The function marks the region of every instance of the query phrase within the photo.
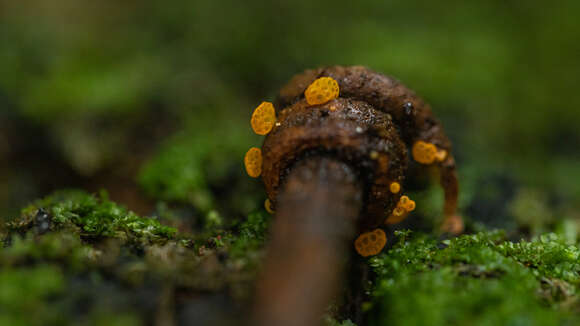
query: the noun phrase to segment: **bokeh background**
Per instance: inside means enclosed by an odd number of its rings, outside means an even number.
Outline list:
[[[578,89],[580,48],[579,1],[567,0],[551,2],[498,0],[476,1],[232,1],[150,1],[0,0],[0,217],[13,218],[26,203],[61,188],[106,189],[111,198],[144,215],[159,209],[159,202],[180,205],[204,219],[243,215],[261,205],[264,196],[258,182],[247,181],[241,161],[246,149],[262,141],[248,127],[252,109],[263,100],[272,100],[280,87],[296,72],[324,65],[364,65],[396,77],[431,103],[454,143],[461,176],[463,213],[472,223],[504,228],[517,227],[539,232],[564,226],[575,236],[577,229],[568,223],[580,220],[580,93]],[[425,203],[419,211],[438,209],[441,193],[434,191],[416,195]]]

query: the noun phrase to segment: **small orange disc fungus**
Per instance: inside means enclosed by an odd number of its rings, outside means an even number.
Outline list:
[[[387,240],[386,235],[384,231],[380,229],[375,230],[370,232],[362,233],[355,241],[355,249],[361,256],[366,257],[378,254],[383,249],[386,244]]]
[[[245,156],[244,161],[245,167],[247,172],[250,177],[256,178],[260,176],[262,171],[262,154],[260,148],[253,147],[248,150]]]
[[[399,183],[398,182],[394,182],[392,183],[391,183],[389,188],[392,193],[395,194],[399,192],[401,188]]]
[[[405,205],[404,207],[408,213],[409,212],[410,212],[414,210],[416,206],[415,202],[413,200],[409,200]]]
[[[251,125],[255,133],[259,135],[265,135],[269,133],[272,129],[276,122],[276,116],[274,107],[272,103],[268,102],[262,102],[254,111],[251,118]]]
[[[437,150],[436,145],[422,141],[418,141],[413,145],[412,152],[413,158],[418,162],[422,164],[430,164],[434,162],[436,158]]]
[[[270,200],[268,199],[266,199],[264,203],[265,210],[270,214],[274,214],[276,212],[272,209],[272,205]]]
[[[447,151],[442,149],[438,149],[436,155],[436,160],[439,162],[441,162],[445,160],[447,156]]]
[[[331,100],[336,99],[339,95],[339,86],[337,81],[330,77],[322,77],[317,79],[311,84],[308,87],[304,93],[306,100],[309,105],[316,105],[323,104]]]

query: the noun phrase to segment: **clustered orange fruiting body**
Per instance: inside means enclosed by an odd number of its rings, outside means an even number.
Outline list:
[[[247,152],[244,158],[244,162],[247,173],[250,177],[256,178],[260,176],[262,171],[262,154],[260,148],[252,147]]]
[[[387,240],[386,235],[384,231],[380,229],[376,229],[376,230],[364,233],[361,234],[355,241],[355,249],[361,256],[366,257],[378,254],[383,249],[386,244]]]
[[[397,205],[390,216],[389,216],[385,222],[387,224],[394,224],[399,223],[407,217],[409,213],[415,209],[416,203],[407,196],[401,196]]]
[[[304,94],[306,100],[309,105],[316,105],[323,104],[331,100],[336,99],[339,95],[339,86],[337,81],[330,77],[322,77],[317,79],[309,85]]]
[[[251,118],[251,125],[255,133],[259,135],[267,135],[272,129],[276,122],[276,118],[275,109],[272,103],[268,102],[262,102],[254,111]]]
[[[415,142],[412,148],[412,154],[414,159],[418,162],[422,164],[430,164],[434,162],[436,157],[437,149],[435,145],[420,140],[420,141]]]
[[[443,149],[439,149],[433,144],[420,140],[415,142],[412,148],[412,154],[414,159],[418,162],[425,165],[431,164],[436,161],[440,162],[444,161],[447,156],[447,151]]]

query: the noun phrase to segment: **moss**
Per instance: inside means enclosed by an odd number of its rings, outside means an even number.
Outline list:
[[[410,238],[408,232],[399,232],[399,242],[387,253],[369,260],[377,275],[369,308],[372,324],[411,325],[461,325],[465,324],[476,325],[557,325],[567,322],[578,322],[578,318],[570,313],[572,309],[579,306],[577,292],[580,279],[578,260],[579,247],[566,245],[557,235],[550,235],[530,242],[522,241],[518,243],[505,242],[503,232],[491,232],[467,235],[440,243],[428,236],[418,235]],[[556,287],[566,287],[564,295]]]
[[[114,238],[136,243],[164,242],[174,237],[176,232],[174,228],[161,225],[156,219],[140,217],[134,213],[108,199],[106,193],[102,192],[96,196],[80,191],[62,191],[35,202],[23,210],[21,218],[8,224],[10,230],[23,233],[31,229],[35,224],[35,218],[40,208],[47,212],[50,220],[49,226],[52,231],[63,230],[76,230],[83,238]]]
[[[110,324],[121,325],[121,322],[138,321],[133,308],[125,304],[114,307],[119,303],[112,299],[100,301],[98,296],[107,297],[107,293],[104,289],[108,286],[98,271],[102,267],[95,258],[98,251],[82,243],[78,235],[65,232],[56,232],[39,236],[29,233],[22,237],[17,235],[13,236],[9,246],[0,251],[0,319],[0,325],[68,325],[83,322],[95,324],[106,316]],[[116,298],[127,297],[127,293],[115,291]],[[122,325],[135,325],[138,323],[134,322]]]
[[[32,268],[3,268],[0,272],[0,304],[2,307],[0,314],[0,324],[5,325],[54,325],[63,318],[59,316],[58,311],[52,311],[45,303],[50,297],[63,291],[65,282],[63,274],[57,266],[51,265]],[[34,315],[27,314],[26,312],[35,311]]]
[[[247,123],[243,125],[229,117],[222,117],[213,111],[211,115],[200,115],[185,124],[183,129],[164,143],[153,158],[145,163],[139,174],[138,180],[140,185],[151,198],[164,201],[191,205],[204,214],[216,209],[239,212],[246,214],[257,207],[258,182],[250,183],[244,170],[243,157],[249,143],[253,143],[251,131]],[[218,132],[218,130],[227,130],[227,133]],[[215,124],[219,121],[219,129]]]
[[[325,326],[357,326],[350,320],[348,320],[348,319],[341,322],[338,321],[328,316],[325,316],[323,320]]]
[[[22,215],[7,224],[4,248],[0,252],[0,305],[8,304],[5,309],[0,309],[0,323],[10,325],[64,325],[81,323],[99,325],[141,325],[143,320],[158,320],[167,316],[172,319],[183,320],[199,302],[199,298],[224,297],[233,302],[224,306],[221,299],[214,304],[209,299],[205,304],[212,309],[207,318],[227,318],[242,314],[252,293],[270,215],[262,210],[251,214],[241,223],[222,225],[219,229],[207,230],[187,237],[151,218],[140,217],[107,199],[106,194],[92,195],[77,190],[57,193],[37,201],[23,210]]]
[[[261,249],[264,244],[266,232],[268,228],[270,215],[263,211],[260,211],[249,214],[247,220],[242,223],[239,227],[239,231],[236,236],[232,236],[229,240],[231,243],[230,251],[233,256],[240,257],[245,255],[250,251],[255,251]]]

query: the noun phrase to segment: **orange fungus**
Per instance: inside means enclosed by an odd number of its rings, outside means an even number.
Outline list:
[[[401,196],[396,206],[391,214],[384,223],[389,224],[395,224],[399,223],[405,219],[408,215],[408,213],[414,210],[416,206],[415,202],[407,196]]]
[[[392,193],[395,194],[399,192],[401,187],[400,188],[400,184],[398,182],[395,182],[391,183],[389,188]]]
[[[268,199],[266,199],[264,203],[264,206],[267,212],[271,214],[274,214],[275,212],[272,207],[272,204],[270,200]]]
[[[447,156],[447,151],[443,149],[438,149],[436,155],[436,160],[439,162],[441,162],[445,160]]]
[[[262,102],[254,111],[251,118],[251,126],[255,133],[261,135],[265,135],[269,133],[272,129],[276,122],[276,116],[274,107],[272,103],[268,102]]]
[[[262,154],[260,149],[255,147],[251,147],[248,151],[245,156],[244,161],[245,167],[247,172],[250,177],[256,178],[260,176],[262,171]]]
[[[384,247],[386,245],[387,239],[386,235],[384,231],[380,229],[375,230],[370,232],[362,233],[355,241],[355,249],[361,256],[365,257],[378,254]]]
[[[304,94],[307,102],[310,105],[316,105],[323,104],[331,100],[336,99],[339,95],[339,86],[337,81],[330,77],[323,77],[316,79],[313,83],[309,85]]]
[[[436,158],[437,152],[437,147],[433,144],[422,141],[418,141],[413,145],[412,152],[413,158],[418,162],[422,164],[430,164],[434,162]]]
[[[416,206],[415,202],[413,200],[409,200],[409,202],[404,206],[407,211],[409,212],[414,210]]]

